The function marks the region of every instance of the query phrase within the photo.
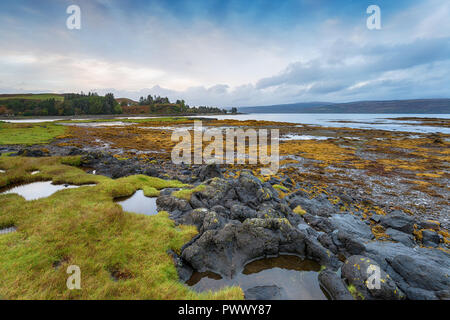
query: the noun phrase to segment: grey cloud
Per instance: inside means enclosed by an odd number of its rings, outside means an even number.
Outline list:
[[[306,62],[298,62],[290,64],[284,71],[277,75],[259,80],[255,86],[259,89],[263,89],[284,84],[297,85],[311,85],[310,92],[323,93],[336,91],[363,81],[368,81],[385,72],[407,69],[424,64],[429,64],[450,59],[450,38],[439,38],[435,39],[419,39],[410,43],[392,46],[384,45],[358,47],[356,44],[352,46],[347,42],[343,42],[341,47],[336,43],[331,47],[335,48],[329,52],[338,51],[340,59],[334,59],[331,53],[326,53],[323,57]]]

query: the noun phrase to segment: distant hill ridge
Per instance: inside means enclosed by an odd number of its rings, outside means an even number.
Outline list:
[[[239,107],[237,111],[247,113],[405,113],[445,114],[450,113],[450,99],[416,99],[412,100],[398,100],[376,101],[361,101],[345,103],[316,102],[285,104],[265,106],[245,107]]]

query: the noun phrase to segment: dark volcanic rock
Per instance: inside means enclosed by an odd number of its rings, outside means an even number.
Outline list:
[[[446,291],[449,287],[450,261],[450,255],[442,250],[430,249],[416,247],[414,248],[408,247],[400,243],[384,242],[373,242],[365,244],[366,250],[364,254],[378,262],[382,269],[386,270],[409,299],[439,299],[446,296]]]
[[[233,220],[224,225],[222,229],[207,230],[190,246],[184,249],[182,256],[187,261],[197,270],[201,272],[209,270],[230,277],[237,272],[240,272],[248,261],[261,257],[277,255],[281,253],[293,253],[301,256],[305,256],[318,261],[322,264],[336,268],[339,263],[335,257],[315,240],[309,239],[306,234],[291,226],[287,219],[256,219],[248,219],[243,223]]]
[[[325,290],[332,300],[353,300],[353,296],[348,290],[345,284],[341,278],[335,272],[327,270],[321,271],[318,277],[321,287]]]
[[[436,247],[440,242],[440,238],[438,233],[432,230],[423,230],[422,233],[422,243],[426,246]]]
[[[192,210],[192,208],[189,202],[183,199],[181,199],[167,195],[164,195],[157,198],[156,203],[158,207],[159,208],[163,210],[171,212],[177,210],[183,212],[187,211]]]
[[[176,223],[195,225],[200,233],[182,248],[180,262],[199,272],[211,271],[228,278],[241,271],[248,262],[255,259],[289,253],[313,260],[329,268],[320,275],[321,284],[333,299],[350,299],[348,285],[352,285],[352,292],[356,298],[373,299],[436,299],[444,299],[450,296],[448,278],[450,263],[449,255],[445,251],[421,248],[417,246],[411,233],[414,229],[414,218],[401,212],[379,217],[379,223],[387,228],[386,233],[397,243],[376,241],[369,225],[359,217],[348,213],[336,213],[334,206],[323,197],[306,200],[308,196],[300,191],[281,200],[270,183],[263,183],[250,172],[243,170],[238,178],[230,179],[216,177],[203,182],[204,188],[194,193],[189,201],[175,198],[164,192],[157,200],[158,207],[168,211]],[[366,271],[371,265],[380,267],[381,289],[368,288],[366,281],[372,275]],[[273,289],[253,288],[246,291],[246,298],[272,298],[278,294]],[[423,230],[424,243],[437,245],[440,236],[432,230]],[[344,283],[334,272],[342,265],[337,256],[348,259],[341,272]],[[292,212],[298,204],[308,212],[301,216]],[[189,274],[184,267],[179,273]]]
[[[354,294],[356,299],[372,299],[395,300],[405,299],[405,297],[402,291],[397,286],[391,277],[373,260],[364,256],[356,255],[347,259],[342,268],[342,278],[348,283],[354,287]],[[379,281],[373,277],[376,267],[379,271]]]
[[[25,148],[20,150],[19,150],[17,154],[18,156],[31,157],[44,157],[49,156],[49,152],[47,150],[37,149],[33,149]]]
[[[260,219],[250,219],[242,223],[238,221],[231,221],[225,225],[222,229],[205,231],[194,244],[184,249],[182,256],[187,261],[197,270],[201,272],[209,270],[230,277],[237,272],[241,271],[246,263],[250,260],[268,255],[276,255],[285,250],[281,249],[291,249],[287,252],[299,254],[303,256],[305,252],[304,234],[290,226],[288,220]]]
[[[414,230],[414,218],[404,213],[399,211],[396,211],[386,216],[383,216],[380,220],[382,225],[386,227],[388,227],[407,233],[411,234]]]
[[[347,233],[351,237],[355,239],[365,239],[369,240],[374,238],[370,227],[363,222],[358,218],[350,214],[337,214],[330,217],[330,221],[333,227],[338,230]]]
[[[426,221],[421,221],[419,224],[420,228],[418,229],[430,229],[435,231],[439,231],[440,230],[440,226],[439,222],[428,220],[424,220]]]
[[[449,268],[447,272],[429,263],[423,262],[406,255],[399,255],[389,261],[389,262],[392,267],[405,281],[410,287],[431,291],[450,290]]]
[[[295,197],[289,199],[289,204],[291,209],[293,209],[300,205],[307,213],[318,216],[328,216],[339,212],[339,209],[331,204],[329,200],[323,195],[318,196],[312,199],[305,195],[297,196],[298,192]]]
[[[393,240],[401,243],[409,247],[414,247],[416,244],[412,235],[390,228],[388,228],[385,233]]]
[[[223,176],[219,166],[216,164],[210,164],[212,165],[203,166],[199,168],[195,174],[199,179],[200,181],[204,181],[213,178],[217,177],[221,177]]]

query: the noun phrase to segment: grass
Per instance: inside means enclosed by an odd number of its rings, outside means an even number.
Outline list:
[[[63,101],[64,99],[65,98],[61,95],[55,94],[20,94],[16,95],[9,95],[3,96],[5,95],[0,95],[0,101],[3,100],[26,99],[27,100],[43,100],[54,99],[57,101]]]
[[[172,194],[172,196],[189,201],[194,193],[204,191],[206,187],[205,185],[200,185],[196,187],[191,189],[183,189],[178,191],[174,191]]]
[[[0,145],[23,144],[28,145],[48,143],[55,138],[65,133],[67,127],[51,123],[26,124],[10,123],[0,122]]]
[[[127,196],[139,189],[153,192],[166,187],[179,187],[184,185],[177,181],[170,181],[139,175],[113,180],[103,176],[86,174],[83,170],[62,163],[76,163],[76,157],[66,158],[53,157],[47,158],[1,157],[0,168],[8,171],[0,177],[0,187],[15,183],[50,180],[56,183],[86,184],[96,182],[96,186],[62,190],[47,198],[31,201],[27,201],[15,194],[0,195],[0,226],[14,226],[18,228],[16,232],[0,236],[0,275],[0,298],[5,299],[243,299],[242,289],[236,287],[226,288],[216,293],[208,292],[198,294],[179,282],[176,270],[167,250],[177,251],[197,233],[193,226],[176,226],[165,211],[153,216],[148,216],[125,212],[113,201],[115,197]],[[66,286],[68,275],[66,271],[69,265],[78,265],[81,270],[81,290],[68,290]],[[40,170],[39,174],[31,175],[32,170]]]

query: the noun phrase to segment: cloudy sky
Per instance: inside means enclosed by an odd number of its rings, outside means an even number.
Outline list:
[[[191,105],[214,105],[226,107],[316,101],[340,102],[373,99],[377,100],[450,97],[450,1],[446,0],[357,0],[353,1],[299,0],[285,1],[201,0],[170,1],[78,0],[16,0],[0,2],[0,93],[43,92],[74,92],[94,90],[100,93],[114,92],[117,97],[138,98],[142,95],[152,94],[167,95],[172,99],[183,98]],[[74,4],[81,8],[81,30],[70,30],[66,28],[67,7]],[[381,30],[368,30],[366,7],[376,3],[381,9]]]

